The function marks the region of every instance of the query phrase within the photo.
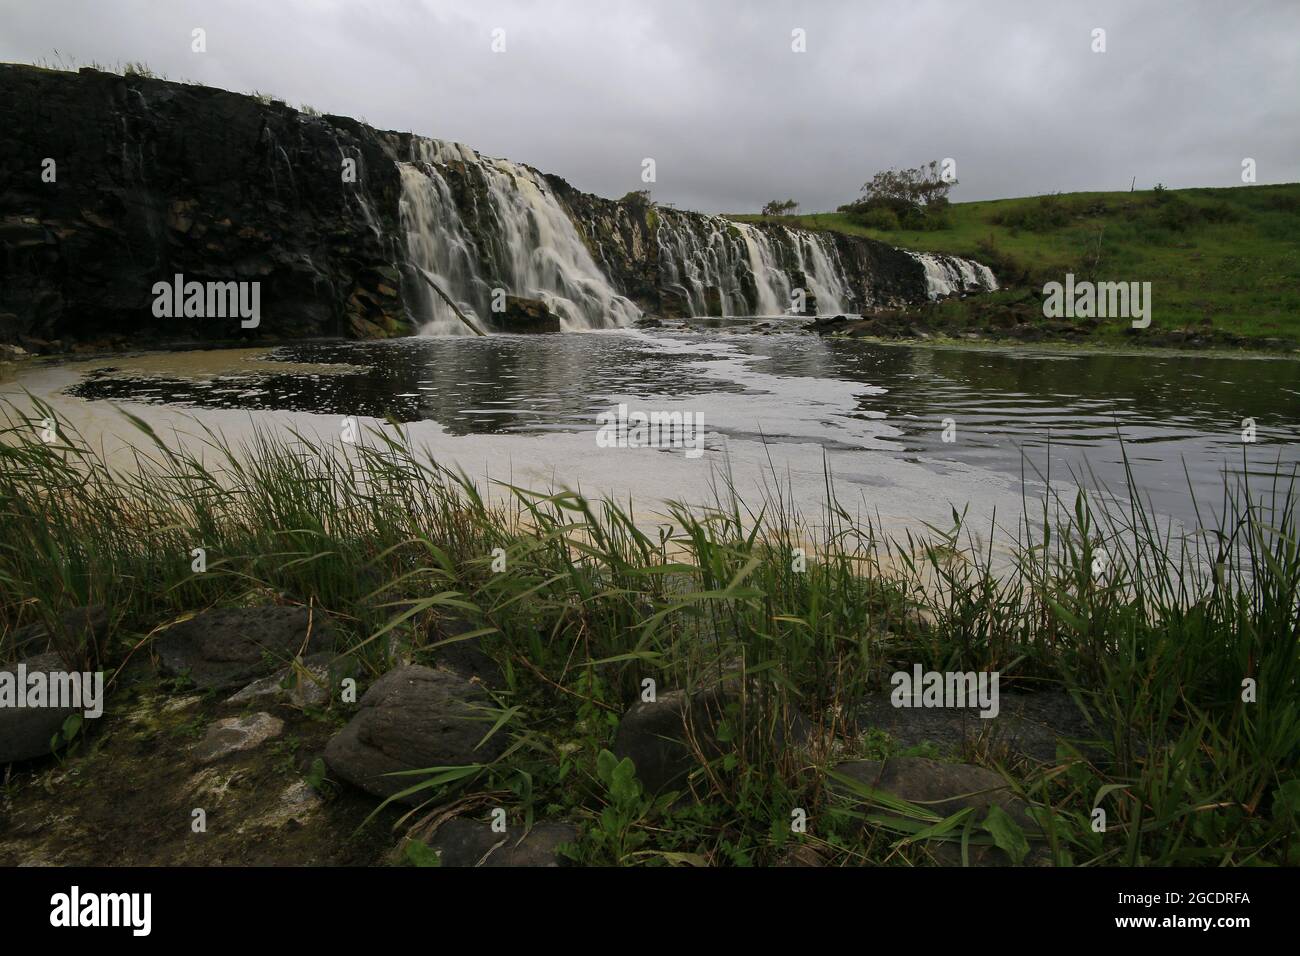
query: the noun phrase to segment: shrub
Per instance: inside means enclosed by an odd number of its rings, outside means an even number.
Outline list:
[[[898,230],[900,226],[899,218],[893,209],[885,207],[877,207],[858,211],[850,214],[850,218],[857,224],[865,227],[888,231]]]
[[[1011,228],[1025,229],[1034,232],[1045,232],[1067,225],[1071,219],[1070,212],[1056,195],[1041,196],[1036,202],[1017,203],[995,213],[992,218],[993,223]]]

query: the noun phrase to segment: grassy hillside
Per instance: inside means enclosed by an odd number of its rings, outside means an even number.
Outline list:
[[[1271,338],[1300,342],[1300,184],[1232,188],[1079,193],[954,204],[950,207],[949,228],[924,231],[866,228],[840,212],[782,217],[735,216],[746,221],[777,221],[806,228],[864,235],[914,250],[949,253],[978,259],[993,267],[1006,290],[991,297],[946,303],[933,311],[944,325],[976,324],[993,309],[1003,307],[1040,320],[1043,283],[1063,280],[1065,272],[1096,281],[1150,281],[1152,285],[1152,326],[1135,341],[1194,335],[1230,344],[1236,339],[1254,345],[1281,346]],[[1093,331],[1100,338],[1128,336],[1123,320],[1106,320]]]

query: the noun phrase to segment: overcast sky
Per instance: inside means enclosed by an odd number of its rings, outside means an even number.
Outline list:
[[[1242,158],[1256,159],[1259,183],[1300,181],[1300,1],[1127,0],[1087,3],[1050,0],[842,0],[791,2],[675,0],[518,2],[413,0],[0,0],[0,61],[89,64],[142,61],[157,73],[239,91],[261,90],[292,103],[364,118],[373,125],[451,139],[561,175],[582,189],[613,197],[641,187],[642,159],[656,160],[655,199],[702,211],[753,211],[768,199],[794,197],[805,211],[828,210],[852,198],[873,171],[950,157],[957,161],[956,201],[1064,191],[1138,187],[1240,186]],[[191,30],[206,30],[207,52],[191,52]],[[1105,29],[1105,53],[1093,52],[1095,28]],[[794,30],[804,30],[806,53],[792,51]],[[496,29],[504,30],[504,53],[491,49]]]

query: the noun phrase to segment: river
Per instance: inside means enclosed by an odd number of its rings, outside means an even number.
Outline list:
[[[825,500],[827,469],[840,504],[891,526],[948,523],[952,508],[968,508],[974,520],[1013,527],[1025,499],[1038,500],[1047,484],[1069,496],[1076,484],[1124,492],[1125,453],[1139,487],[1156,511],[1187,524],[1203,523],[1221,499],[1225,471],[1237,479],[1246,465],[1254,491],[1267,492],[1278,467],[1288,475],[1300,464],[1300,366],[1292,360],[1186,354],[884,344],[821,338],[768,322],[697,319],[682,328],[617,330],[544,336],[422,337],[370,342],[312,342],[275,348],[149,354],[28,365],[0,387],[0,395],[21,404],[27,392],[50,401],[85,437],[140,441],[112,406],[126,407],[162,432],[196,433],[195,419],[238,439],[256,425],[295,428],[336,440],[345,419],[393,419],[440,460],[478,478],[499,479],[541,490],[575,487],[592,496],[608,495],[653,513],[668,499],[707,504],[724,478],[750,500],[780,485],[808,510]],[[693,457],[682,448],[607,448],[597,445],[598,415],[621,404],[635,410],[699,414],[705,427],[704,455]]]

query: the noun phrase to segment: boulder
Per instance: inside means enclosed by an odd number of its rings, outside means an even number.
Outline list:
[[[109,616],[104,605],[99,604],[71,609],[61,614],[56,620],[54,633],[42,622],[27,625],[15,631],[12,640],[18,654],[43,654],[61,647],[73,648],[81,646],[100,648],[105,644],[109,630]]]
[[[711,760],[724,752],[717,738],[717,728],[731,695],[730,691],[711,689],[688,694],[680,690],[659,694],[655,702],[637,702],[625,713],[616,732],[613,754],[620,759],[630,758],[636,767],[638,779],[648,793],[684,788],[689,773],[699,765],[696,751]],[[802,714],[793,712],[791,723],[795,745],[804,742],[810,733],[810,725]]]
[[[981,718],[977,709],[894,707],[889,690],[871,694],[861,702],[854,717],[854,724],[858,731],[874,728],[886,731],[901,748],[909,748],[932,742],[949,756],[958,756],[982,737],[987,746],[1043,762],[1054,760],[1060,741],[1081,741],[1093,736],[1085,717],[1067,692],[1051,690],[1029,694],[1008,692],[999,694],[999,713],[996,717]]]
[[[227,690],[240,687],[301,655],[330,650],[334,639],[328,619],[323,613],[302,607],[267,606],[247,608],[228,608],[208,610],[173,627],[155,642],[155,648],[166,674],[187,676],[199,689]]]
[[[10,763],[45,756],[51,753],[51,740],[61,729],[65,720],[79,710],[72,708],[0,706],[0,766]],[[35,672],[61,671],[67,669],[56,654],[42,654],[23,661],[28,674]],[[6,681],[16,681],[19,664],[0,668],[0,672],[12,675]]]
[[[500,325],[504,331],[515,333],[557,333],[561,331],[560,320],[543,301],[519,296],[507,295],[505,299],[505,310],[499,316]]]
[[[457,817],[439,826],[429,846],[438,853],[442,867],[555,867],[566,863],[557,852],[560,845],[577,841],[579,834],[577,827],[567,823],[539,823],[523,835],[517,828],[509,828],[506,833],[494,832],[489,824]]]
[[[496,661],[483,651],[479,638],[453,640],[458,636],[480,629],[477,625],[455,616],[443,616],[430,631],[429,641],[441,644],[432,650],[434,666],[449,670],[468,681],[480,683],[492,689],[502,689],[505,685],[504,674]]]
[[[1028,805],[1010,791],[1008,784],[1000,775],[988,769],[968,764],[946,763],[922,757],[894,757],[884,761],[868,760],[852,761],[836,765],[834,771],[855,781],[906,801],[921,805],[944,818],[966,808],[973,808],[977,824],[985,819],[991,807],[996,806],[1010,816],[1030,838],[1039,830],[1027,813]],[[975,865],[1004,865],[1010,862],[1006,854],[994,846],[971,846],[969,856]],[[939,861],[952,865],[961,864],[960,844],[937,842],[931,845]],[[848,795],[855,801],[860,798],[841,782],[832,780],[830,784],[832,791]]]
[[[331,770],[345,780],[377,796],[388,797],[421,782],[418,776],[385,776],[400,771],[490,762],[503,751],[506,741],[502,731],[480,746],[480,742],[491,728],[490,699],[480,687],[447,670],[411,664],[390,671],[378,679],[362,697],[358,714],[328,742],[324,757]],[[420,792],[402,799],[413,805],[423,802],[425,795]]]
[[[252,682],[226,700],[226,704],[263,706],[282,703],[301,709],[310,707],[320,709],[328,706],[334,691],[351,670],[352,662],[349,657],[338,657],[328,652],[322,652],[294,662],[272,675]]]

